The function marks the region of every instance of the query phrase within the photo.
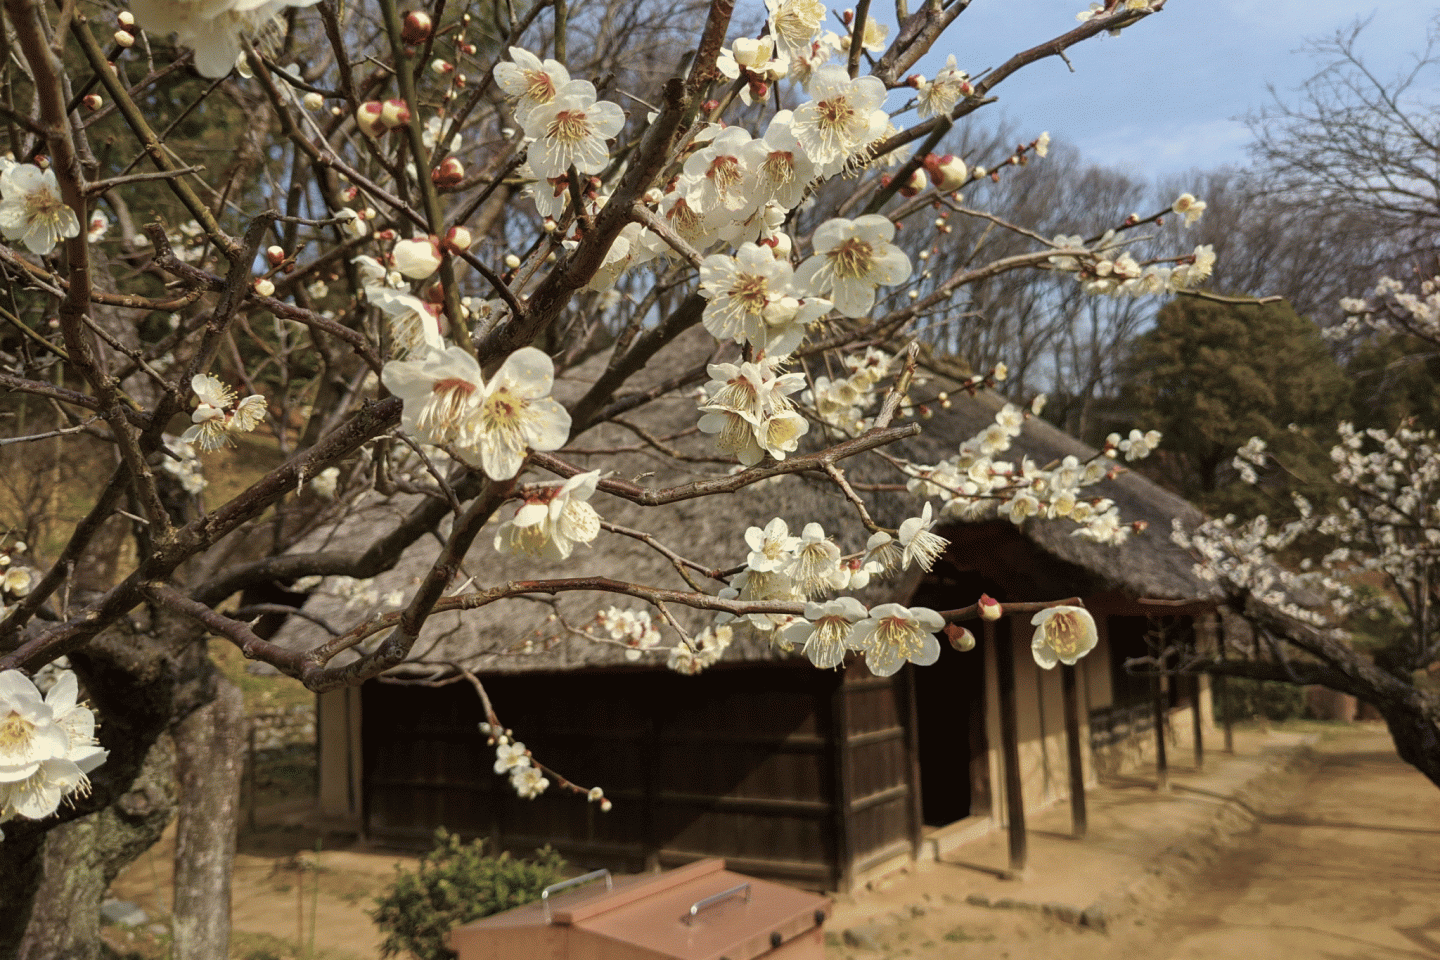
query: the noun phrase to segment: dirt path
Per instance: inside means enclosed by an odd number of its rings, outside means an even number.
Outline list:
[[[1245,843],[1195,878],[1195,895],[1173,905],[1158,922],[1170,947],[1152,956],[1174,960],[1255,960],[1262,957],[1314,957],[1380,960],[1395,958],[1440,958],[1440,790],[1397,758],[1384,731],[1369,731],[1320,743],[1320,762],[1308,784],[1285,807],[1263,818]]]

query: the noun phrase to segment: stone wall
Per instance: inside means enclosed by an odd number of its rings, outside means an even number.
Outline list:
[[[295,745],[314,745],[316,732],[314,704],[298,704],[290,707],[258,711],[250,714],[248,719],[253,735],[254,750],[272,750]]]

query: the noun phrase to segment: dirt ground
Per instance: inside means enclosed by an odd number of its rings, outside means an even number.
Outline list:
[[[829,960],[907,957],[916,960],[1069,960],[1140,957],[1166,960],[1289,958],[1440,958],[1440,791],[1396,757],[1383,727],[1363,724],[1324,732],[1241,732],[1235,756],[1212,753],[1203,772],[1176,764],[1169,793],[1158,793],[1144,774],[1107,783],[1089,795],[1089,833],[1081,842],[1071,838],[1068,806],[1053,807],[1030,817],[1029,868],[1019,880],[1000,878],[1008,859],[1004,834],[993,834],[957,848],[918,870],[890,878],[858,897],[841,897],[826,928]],[[314,831],[284,824],[284,810],[278,822],[243,838],[235,874],[232,957],[242,960],[370,960],[379,956],[380,934],[364,913],[398,864],[411,866],[414,859],[324,836],[317,855]],[[168,838],[123,874],[111,892],[162,918],[168,899],[171,849]],[[148,933],[110,927],[112,946],[133,948]],[[1105,929],[1077,922],[1084,910]]]

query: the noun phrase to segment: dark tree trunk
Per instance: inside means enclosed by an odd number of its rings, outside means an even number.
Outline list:
[[[18,960],[97,960],[101,955],[100,928],[100,906],[106,891],[121,868],[156,842],[176,810],[174,747],[169,738],[160,738],[151,748],[131,789],[115,803],[94,814],[58,826],[45,834],[42,876],[18,952]]]
[[[230,937],[230,907],[231,877],[236,844],[240,782],[244,764],[246,733],[243,697],[238,687],[221,678],[215,700],[191,714],[175,729],[176,765],[182,800],[176,831],[173,936],[175,960],[207,960],[227,956]]]
[[[1398,703],[1369,701],[1381,712],[1401,758],[1415,767],[1440,788],[1440,698],[1417,692],[1417,696]]]

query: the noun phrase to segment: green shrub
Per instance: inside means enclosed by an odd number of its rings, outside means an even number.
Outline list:
[[[1302,717],[1306,708],[1304,688],[1287,683],[1226,676],[1222,694],[1216,698],[1215,708],[1217,720],[1235,722],[1261,718],[1276,722]]]
[[[397,866],[395,879],[378,900],[370,916],[386,935],[381,955],[388,958],[408,951],[421,960],[454,960],[456,954],[445,947],[446,934],[454,927],[539,899],[543,888],[561,879],[565,863],[549,846],[538,851],[534,860],[516,859],[504,852],[497,856],[486,855],[481,839],[468,844],[443,829],[437,830],[435,848],[421,859],[418,870],[412,873]]]

